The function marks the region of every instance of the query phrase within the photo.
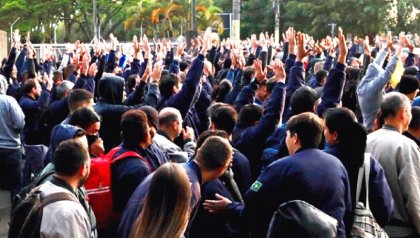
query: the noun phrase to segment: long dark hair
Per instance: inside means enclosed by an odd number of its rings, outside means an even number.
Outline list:
[[[367,133],[365,128],[361,124],[357,122],[355,114],[349,109],[345,108],[332,108],[327,110],[324,116],[325,125],[331,133],[336,132],[338,135],[338,139],[339,141],[337,145],[341,153],[340,152],[342,158],[338,158],[346,165],[360,167],[363,163],[364,154],[366,147]]]

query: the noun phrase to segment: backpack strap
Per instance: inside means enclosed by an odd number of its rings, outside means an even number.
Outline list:
[[[150,173],[152,172],[152,169],[150,165],[146,159],[139,154],[133,151],[127,151],[119,155],[115,158],[112,158],[115,156],[109,157],[113,159],[111,159],[111,164],[129,157],[136,157],[143,161],[147,166]],[[122,148],[121,147],[117,147],[112,150],[119,148],[118,149]],[[117,153],[115,152],[113,155],[114,155]],[[111,153],[112,151],[108,152]]]
[[[71,196],[71,194],[64,192],[58,192],[60,193],[56,193],[45,196],[42,200],[41,207],[47,206],[47,205],[55,202],[65,200],[69,200],[77,203],[81,203],[73,196]]]

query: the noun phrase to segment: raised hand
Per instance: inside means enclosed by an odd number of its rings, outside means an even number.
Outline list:
[[[300,32],[298,32],[296,36],[297,48],[297,56],[296,61],[300,62],[309,54],[310,50],[307,50],[305,49],[306,39],[305,35]]]
[[[289,27],[286,33],[287,40],[289,44],[289,54],[296,54],[296,32],[294,28],[293,27]]]
[[[142,42],[143,40],[143,45],[142,45],[145,52],[145,57],[143,58],[148,59],[150,56],[150,51],[149,42],[147,37],[144,33],[143,37]]]
[[[363,42],[364,54],[366,55],[370,55],[370,48],[369,37],[367,36],[365,36],[365,38]]]
[[[285,83],[286,77],[285,69],[284,68],[283,64],[280,60],[276,59],[273,64],[273,68],[277,82],[280,82]]]
[[[255,69],[255,76],[256,80],[260,83],[261,82],[265,79],[267,74],[267,71],[266,67],[263,71],[262,66],[262,61],[258,59],[255,59],[253,63],[253,65]]]
[[[339,49],[339,53],[338,62],[342,64],[345,64],[346,59],[348,52],[348,50],[345,37],[343,33],[343,31],[341,27],[339,27],[338,30],[338,36],[339,44],[338,42]]]

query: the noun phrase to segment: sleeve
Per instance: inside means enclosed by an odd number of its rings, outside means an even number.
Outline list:
[[[158,102],[160,98],[160,93],[159,89],[158,84],[154,83],[149,83],[147,93],[145,98],[143,104],[146,105],[156,108]]]
[[[11,110],[12,120],[13,128],[19,131],[20,131],[24,128],[25,122],[25,116],[21,108],[15,99],[12,99],[11,102]]]
[[[142,100],[144,95],[144,91],[147,84],[143,81],[141,81],[135,88],[135,89],[127,98],[123,103],[125,105],[130,106],[140,104]]]
[[[420,156],[419,147],[414,144],[414,142],[405,150],[400,150],[400,158],[398,159],[404,160],[401,164],[402,167],[399,174],[398,178],[402,193],[405,202],[405,206],[413,224],[416,232],[420,235]]]
[[[114,50],[110,50],[108,60],[106,66],[106,72],[108,73],[112,73],[114,70],[116,66],[116,57],[115,52]]]
[[[27,53],[27,49],[26,47],[24,48],[23,49],[18,56],[18,58],[16,60],[16,66],[18,71],[20,75],[23,73],[23,67],[25,59],[26,51]]]
[[[133,59],[133,62],[131,64],[131,70],[130,74],[134,74],[139,75],[140,73],[140,69],[141,67],[139,59]]]
[[[16,48],[12,48],[8,57],[8,59],[3,71],[3,73],[7,80],[9,80],[10,79],[13,68],[14,63],[15,65],[16,55]]]
[[[237,98],[234,103],[234,106],[238,113],[239,111],[240,113],[241,108],[246,105],[252,103],[255,95],[255,91],[256,91],[258,87],[256,81],[254,80],[255,81],[251,83],[247,86],[243,87]]]
[[[326,59],[324,65],[323,70],[330,71],[331,69],[333,58],[332,56],[328,55],[327,54]]]
[[[296,62],[293,67],[291,67],[287,84],[287,98],[290,98],[296,90],[303,86],[304,86],[305,71],[302,62]],[[286,66],[287,68],[287,64],[286,62]]]
[[[413,53],[409,53],[404,63],[404,68],[415,65],[415,54]]]
[[[283,63],[286,63],[287,58],[288,58],[289,51],[288,47],[289,49],[289,43],[287,42],[285,42],[283,46],[283,56],[281,60]]]
[[[343,90],[345,81],[345,72],[344,74],[345,65],[341,64],[342,63],[337,63],[335,69],[334,67],[328,75],[325,85],[323,89],[322,99],[320,104],[317,108],[317,112],[320,117],[322,117],[324,112],[329,108],[337,107],[340,104]]]

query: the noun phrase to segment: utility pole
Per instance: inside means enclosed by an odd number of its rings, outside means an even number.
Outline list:
[[[192,14],[191,18],[192,26],[191,24],[192,29],[191,30],[196,32],[197,30],[197,26],[196,9],[196,0],[192,0],[191,8],[192,8],[191,10]]]
[[[275,43],[277,43],[278,45],[280,38],[280,4],[281,0],[275,0],[274,6],[275,12],[275,27],[274,31]]]
[[[232,29],[232,37],[234,41],[239,41],[240,39],[240,9],[241,1],[239,0],[233,0],[233,4],[232,8],[233,12]]]
[[[99,42],[98,26],[97,11],[97,7],[96,0],[92,0],[93,6],[93,16],[94,32],[94,39],[96,38]]]

